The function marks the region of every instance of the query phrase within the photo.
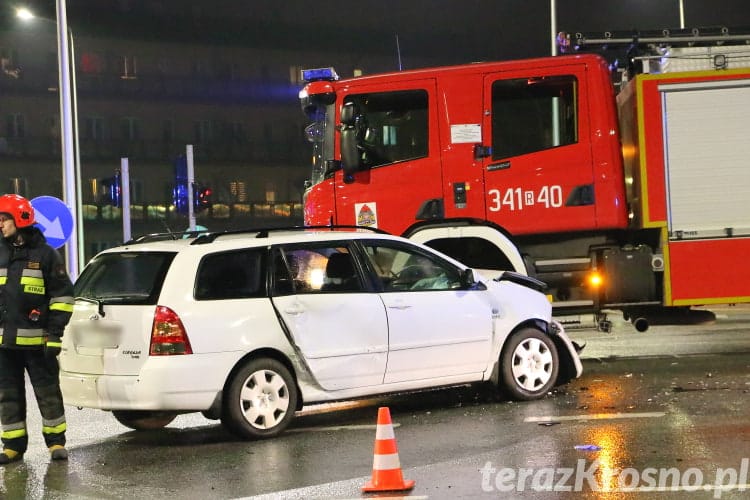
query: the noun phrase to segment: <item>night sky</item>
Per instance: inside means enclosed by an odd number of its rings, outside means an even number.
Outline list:
[[[307,47],[330,53],[333,65],[337,55],[352,47],[364,53],[391,54],[397,60],[396,35],[404,67],[408,68],[411,59],[428,57],[441,65],[485,60],[497,60],[550,55],[550,0],[311,0],[67,0],[69,24],[76,33],[128,37],[226,43],[261,47],[294,48]],[[650,30],[679,27],[679,0],[557,0],[557,26],[559,31],[576,32],[603,32],[609,30]],[[686,28],[726,25],[733,28],[750,27],[750,0],[683,0]],[[7,10],[12,5],[29,4],[47,16],[54,16],[55,0],[2,0],[1,22],[9,23]],[[196,23],[196,12],[201,21]]]

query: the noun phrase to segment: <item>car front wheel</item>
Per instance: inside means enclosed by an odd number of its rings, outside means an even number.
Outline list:
[[[224,408],[222,422],[229,430],[242,437],[252,439],[272,437],[282,432],[289,424],[294,415],[297,404],[298,394],[294,380],[289,370],[280,362],[274,359],[260,358],[248,362],[239,369],[230,383],[224,399]]]
[[[531,328],[525,328],[516,332],[506,341],[501,358],[502,385],[512,398],[519,400],[531,400],[543,397],[555,384],[559,370],[559,356],[553,340],[548,336],[538,330]]]

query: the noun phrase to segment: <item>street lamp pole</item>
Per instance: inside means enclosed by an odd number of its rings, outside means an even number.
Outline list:
[[[683,0],[679,0],[679,12],[680,24],[680,28],[683,29],[685,28],[684,4]]]
[[[556,0],[550,0],[550,22],[551,44],[551,55],[554,56],[558,55],[557,25],[556,6]]]
[[[79,173],[76,167],[74,141],[73,112],[73,103],[71,90],[70,53],[66,8],[66,0],[56,0],[57,14],[57,30],[59,73],[59,86],[62,151],[63,179],[63,199],[66,204],[73,214],[76,236],[70,238],[66,244],[66,258],[67,268],[71,278],[75,279],[78,274],[78,256],[79,252],[78,243],[78,235],[81,231],[81,220],[78,208],[79,201],[77,184]]]

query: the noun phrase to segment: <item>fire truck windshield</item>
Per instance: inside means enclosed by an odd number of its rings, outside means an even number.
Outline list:
[[[312,160],[311,184],[314,185],[319,183],[330,173],[327,169],[327,160],[333,159],[334,147],[334,130],[335,108],[333,104],[326,105],[322,104],[307,109],[308,116],[312,121],[305,129],[305,133],[308,140],[313,145]]]

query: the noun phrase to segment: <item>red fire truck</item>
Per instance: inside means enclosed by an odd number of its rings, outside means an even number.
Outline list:
[[[625,68],[620,70],[599,54],[581,52],[553,57],[412,70],[340,80],[331,69],[305,71],[306,85],[300,93],[303,108],[311,120],[306,132],[314,148],[311,183],[305,194],[305,223],[366,225],[409,236],[420,234],[422,241],[480,270],[520,270],[547,282],[557,315],[594,314],[603,330],[610,327],[605,311],[618,309],[642,332],[652,323],[682,322],[692,306],[750,302],[750,51],[750,44],[725,30],[713,37],[694,31],[685,36],[631,37],[621,40],[609,35],[599,42],[580,35],[572,42],[579,47],[600,43],[629,46]],[[509,239],[521,253],[517,260],[501,249]]]

